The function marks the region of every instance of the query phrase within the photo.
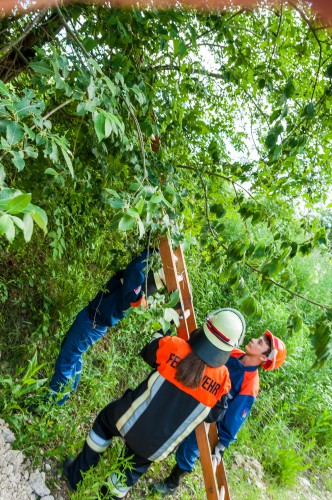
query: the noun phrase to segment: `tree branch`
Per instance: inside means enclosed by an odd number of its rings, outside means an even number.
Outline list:
[[[231,183],[232,183],[244,191],[254,200],[255,200],[254,196],[245,188],[240,184],[235,181],[230,177],[225,176],[214,172],[210,172],[205,170],[204,174],[211,176],[219,177],[220,178],[226,180]],[[199,170],[198,172],[197,166],[181,165],[176,165],[175,168],[181,168],[191,170],[195,172],[196,174],[200,175]],[[233,167],[233,165],[225,164],[222,165],[222,167]]]
[[[275,279],[269,278],[265,278],[264,276],[264,280],[265,279],[273,284],[278,287],[282,289],[288,293],[301,299],[307,302],[315,305],[325,310],[329,310],[332,309],[331,307],[324,304],[319,303],[302,295],[287,288],[274,280]],[[261,271],[248,263],[245,263],[245,265],[255,272],[261,275]]]
[[[319,47],[319,58],[315,81],[312,92],[311,98],[312,100],[315,93],[316,88],[319,74],[321,66],[322,56],[322,47],[321,42],[316,33],[312,25],[301,9],[295,4],[294,4],[292,0],[287,0],[289,4],[290,5],[299,13],[301,17],[308,26],[313,35],[317,42]]]

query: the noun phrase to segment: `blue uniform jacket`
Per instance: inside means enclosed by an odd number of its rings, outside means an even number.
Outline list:
[[[120,319],[124,318],[127,309],[142,298],[145,278],[147,250],[144,250],[139,257],[135,259],[128,265],[124,271],[120,271],[108,281],[104,291],[99,291],[95,298],[89,304],[88,308],[91,319],[95,320],[97,324],[111,327],[118,323]]]
[[[259,380],[258,367],[247,367],[241,364],[240,360],[246,353],[238,349],[233,349],[230,357],[226,364],[229,371],[232,386],[229,393],[228,408],[223,419],[217,423],[219,438],[221,444],[228,448],[231,442],[235,441],[237,433],[248,416],[259,391]]]

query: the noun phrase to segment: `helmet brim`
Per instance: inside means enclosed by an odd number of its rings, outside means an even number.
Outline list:
[[[225,365],[228,360],[230,356],[230,350],[222,350],[213,345],[207,338],[205,334],[203,329],[196,332],[192,335],[188,341],[194,353],[208,365],[214,367]]]

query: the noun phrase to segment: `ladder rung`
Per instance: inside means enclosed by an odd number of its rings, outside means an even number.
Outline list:
[[[219,493],[219,500],[224,500],[225,496],[225,490],[224,486],[222,486]]]
[[[184,279],[182,274],[178,274],[177,277],[178,277],[178,281],[180,282],[184,281],[182,280]]]
[[[186,309],[184,312],[184,315],[183,315],[186,320],[191,314],[191,313],[190,309]]]

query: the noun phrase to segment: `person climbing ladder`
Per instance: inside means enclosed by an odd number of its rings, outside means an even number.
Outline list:
[[[55,368],[50,384],[50,390],[52,399],[56,400],[59,406],[63,405],[68,398],[71,392],[76,390],[81,376],[83,363],[83,354],[97,341],[104,336],[108,328],[116,325],[126,315],[126,311],[131,307],[137,307],[147,304],[144,293],[148,255],[155,251],[146,249],[123,270],[117,272],[107,283],[104,291],[99,291],[93,300],[79,312],[64,338],[56,361]],[[154,273],[150,270],[147,276],[147,296],[151,295],[164,286],[162,270]]]

